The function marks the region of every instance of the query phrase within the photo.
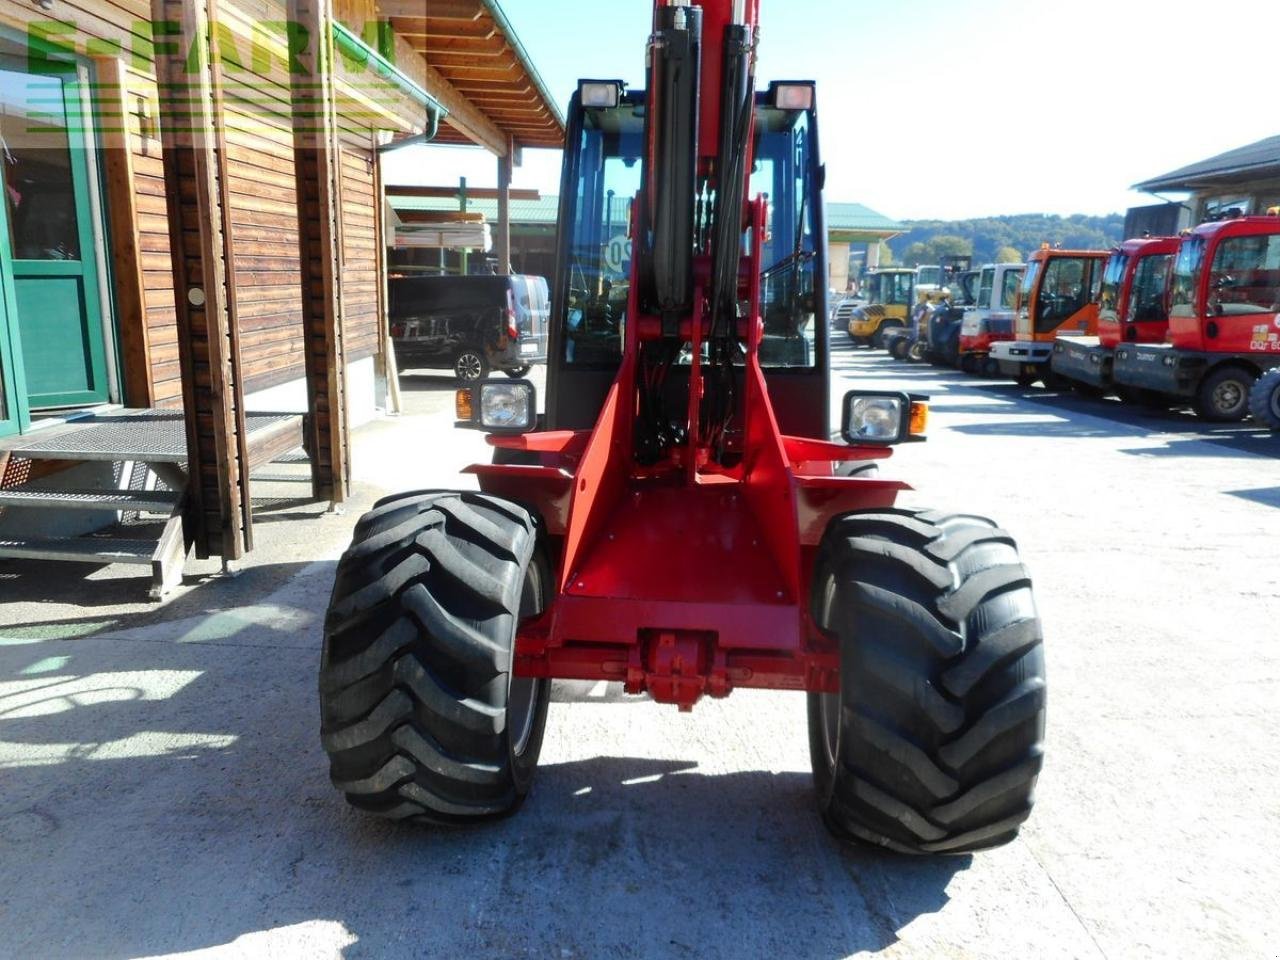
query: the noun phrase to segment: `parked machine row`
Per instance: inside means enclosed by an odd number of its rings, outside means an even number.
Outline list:
[[[1130,239],[1111,251],[1041,248],[1024,264],[993,264],[980,268],[976,294],[960,278],[929,299],[921,298],[915,323],[879,336],[898,359],[927,360],[989,377],[1006,376],[1027,387],[1039,382],[1056,389],[1071,388],[1092,397],[1115,395],[1125,402],[1152,407],[1190,406],[1200,418],[1213,422],[1233,422],[1249,418],[1280,431],[1280,208],[1261,216],[1238,217],[1206,223],[1179,236]],[[959,334],[953,350],[946,332],[959,314]],[[907,348],[892,349],[894,334],[908,339]],[[857,343],[855,323],[851,317],[847,330]],[[876,304],[867,304],[863,313],[873,316]]]

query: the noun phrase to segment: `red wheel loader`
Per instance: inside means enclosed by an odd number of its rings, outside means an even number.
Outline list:
[[[512,814],[534,779],[554,679],[609,681],[682,710],[746,687],[806,693],[817,807],[836,836],[908,853],[961,853],[1008,842],[1028,815],[1042,758],[1045,694],[1042,635],[1028,575],[1010,535],[987,519],[895,506],[904,483],[849,470],[920,434],[927,407],[906,393],[853,391],[843,399],[843,444],[830,440],[823,180],[814,85],[790,81],[755,90],[757,0],[657,3],[644,92],[610,81],[583,81],[570,104],[544,421],[537,416],[532,383],[485,382],[458,393],[459,422],[488,431],[496,462],[470,467],[482,492],[417,491],[387,498],[361,519],[338,569],[327,619],[320,682],[322,737],[334,783],[356,807],[387,818],[455,824]],[[619,265],[610,230],[627,223],[631,259]]]

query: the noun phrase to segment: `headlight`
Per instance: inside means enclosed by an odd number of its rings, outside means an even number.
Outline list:
[[[484,383],[458,391],[456,405],[459,421],[458,426],[496,433],[520,434],[533,431],[536,426],[536,391],[534,385],[527,381]]]
[[[842,434],[849,444],[891,445],[913,439],[921,439],[927,424],[927,405],[925,398],[913,397],[905,393],[887,393],[852,391],[845,395]]]

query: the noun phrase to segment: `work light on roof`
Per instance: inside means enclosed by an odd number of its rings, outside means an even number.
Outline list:
[[[779,109],[788,110],[812,110],[814,103],[814,87],[810,84],[775,84],[773,90],[774,106]]]
[[[621,94],[621,85],[615,81],[604,82],[596,81],[582,81],[579,88],[580,100],[583,107],[596,108],[615,108],[619,105]]]

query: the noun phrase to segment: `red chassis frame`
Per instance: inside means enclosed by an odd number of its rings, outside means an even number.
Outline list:
[[[757,353],[763,332],[760,309],[761,242],[766,223],[766,203],[759,199],[748,207],[754,241],[741,273],[753,320],[740,332],[747,345],[741,418],[742,462],[729,469],[711,462],[698,430],[702,383],[701,344],[708,331],[705,310],[696,307],[686,333],[692,348],[689,442],[657,466],[639,466],[632,455],[639,342],[658,335],[658,326],[643,317],[627,325],[624,358],[594,430],[488,437],[492,446],[536,454],[541,465],[479,465],[468,468],[484,492],[525,504],[541,516],[557,570],[555,594],[543,616],[519,628],[514,669],[519,676],[623,682],[629,693],[648,692],[655,701],[689,710],[701,696],[724,697],[737,687],[837,692],[839,659],[836,643],[816,628],[809,614],[810,584],[818,546],[831,518],[848,511],[891,507],[906,483],[834,476],[834,462],[889,457],[891,450],[880,447],[853,447],[780,434]],[[627,316],[638,317],[634,276]]]

